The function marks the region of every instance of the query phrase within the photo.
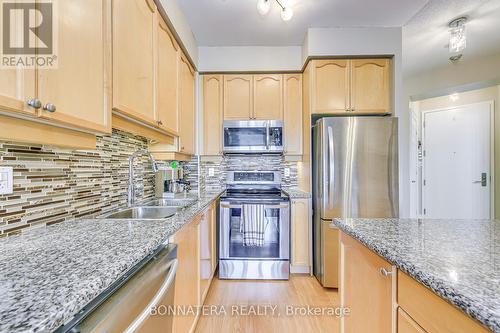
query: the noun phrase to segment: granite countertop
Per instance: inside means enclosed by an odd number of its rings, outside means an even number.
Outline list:
[[[282,190],[292,199],[304,199],[311,198],[311,194],[310,193],[294,187],[283,187]]]
[[[220,195],[221,191],[202,194],[196,203],[184,209],[174,216],[167,219],[157,220],[141,220],[82,219],[65,222],[0,240],[0,332],[50,332],[72,319],[75,314],[136,264],[153,252],[172,235]]]
[[[362,243],[401,270],[432,290],[438,295],[457,307],[495,332],[500,332],[500,220],[453,220],[411,219],[334,219],[333,224]]]

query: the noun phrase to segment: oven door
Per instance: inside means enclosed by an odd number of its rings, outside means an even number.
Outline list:
[[[268,121],[225,121],[224,123],[223,144],[223,149],[225,153],[264,153],[268,152]]]
[[[246,246],[244,242],[244,236],[242,232],[241,218],[242,214],[243,204],[226,201],[221,201],[220,204],[221,223],[220,228],[220,260],[288,260],[290,250],[289,202],[265,203],[265,215],[264,242],[263,246]]]

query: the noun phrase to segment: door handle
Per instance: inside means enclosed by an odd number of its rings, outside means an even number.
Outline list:
[[[481,180],[476,180],[471,183],[475,184],[479,184],[480,183],[482,187],[486,187],[487,185],[487,173],[481,173]]]
[[[328,182],[327,186],[328,190],[328,204],[332,209],[333,207],[333,190],[332,190],[334,186],[334,171],[335,167],[334,162],[335,158],[335,154],[333,138],[333,132],[332,127],[328,127],[327,132],[328,130],[328,151],[329,149],[328,156]]]

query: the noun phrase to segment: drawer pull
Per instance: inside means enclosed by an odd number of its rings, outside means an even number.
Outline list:
[[[384,268],[380,268],[380,273],[385,277],[393,275],[393,272],[392,271],[388,271],[388,270]]]

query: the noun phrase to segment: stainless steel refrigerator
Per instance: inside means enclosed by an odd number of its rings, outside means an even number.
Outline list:
[[[339,264],[339,230],[330,227],[332,219],[347,217],[371,218],[398,217],[398,120],[394,117],[329,117],[317,120],[313,127],[313,151],[312,155],[313,175],[313,273],[324,287],[338,288]]]

